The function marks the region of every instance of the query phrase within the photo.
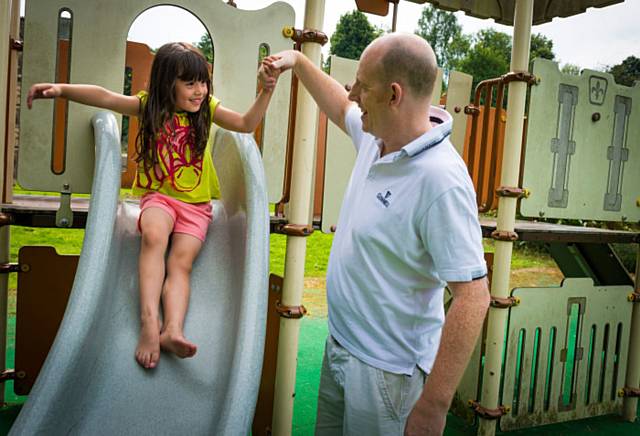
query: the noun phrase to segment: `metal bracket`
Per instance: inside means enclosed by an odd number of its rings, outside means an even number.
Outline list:
[[[464,112],[466,115],[477,116],[478,116],[480,112],[480,108],[473,105],[474,104],[470,104],[464,107]]]
[[[10,49],[15,50],[20,52],[23,51],[24,45],[24,41],[13,38],[10,38],[10,43],[9,45]]]
[[[71,227],[73,223],[73,212],[71,208],[71,194],[70,185],[65,183],[61,192],[60,193],[60,204],[59,208],[56,213],[56,227]]]
[[[325,45],[328,41],[327,35],[323,32],[318,30],[312,29],[297,29],[291,26],[284,27],[282,32],[284,36],[291,39],[298,44],[313,42],[317,43],[321,45]]]
[[[629,294],[627,298],[629,302],[633,303],[637,303],[640,302],[640,293],[638,292],[633,292]]]
[[[23,371],[16,371],[13,369],[7,369],[1,372],[0,373],[0,383],[6,381],[19,379],[23,379],[26,377],[26,373]]]
[[[534,75],[528,72],[510,72],[505,74],[501,78],[502,82],[506,84],[511,82],[518,81],[526,82],[529,85],[533,85],[538,83],[539,79]]]
[[[280,224],[275,227],[275,233],[284,234],[288,236],[293,236],[306,237],[311,235],[315,231],[311,225],[303,224]]]
[[[503,241],[515,241],[519,239],[519,237],[517,233],[513,231],[495,230],[491,233],[491,238],[496,240]]]
[[[27,272],[30,270],[30,266],[28,264],[10,263],[0,263],[0,274],[4,274],[16,272]]]
[[[2,212],[0,212],[0,227],[13,224],[15,220],[14,216],[10,213]]]
[[[297,319],[301,318],[307,314],[307,309],[303,305],[297,306],[285,306],[281,304],[279,300],[276,303],[276,311],[281,317],[291,319]]]
[[[496,189],[496,195],[500,197],[523,198],[529,198],[530,192],[528,189],[516,187],[501,186]]]
[[[491,296],[490,306],[494,308],[504,309],[519,305],[521,301],[520,298],[511,296],[505,298],[501,297],[497,297]]]
[[[478,402],[474,400],[469,400],[468,404],[476,415],[483,419],[488,420],[495,420],[510,412],[511,408],[508,406],[501,405],[495,409],[488,409],[484,407]]]
[[[619,397],[636,398],[640,397],[640,388],[637,388],[625,387],[620,389],[619,389],[617,394],[618,396]]]

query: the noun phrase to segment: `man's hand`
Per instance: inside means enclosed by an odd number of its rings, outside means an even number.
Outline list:
[[[294,50],[287,50],[266,57],[263,59],[259,74],[264,77],[265,82],[267,77],[274,77],[288,70],[292,70],[317,104],[321,111],[325,112],[331,121],[345,132],[345,127],[344,123],[346,111],[351,104],[344,86],[325,73],[302,53]]]
[[[301,53],[294,50],[286,50],[270,56],[267,56],[263,61],[263,66],[266,62],[272,69],[281,73],[295,67],[297,62],[297,57],[301,55]]]
[[[27,97],[27,106],[30,110],[32,107],[32,103],[34,99],[48,98],[52,98],[59,97],[62,92],[60,87],[56,84],[44,83],[40,83],[32,86],[29,90]]]
[[[299,54],[293,50],[289,50],[265,57],[262,61],[258,74],[259,79],[264,89],[270,91],[274,89],[278,78],[281,73],[287,70],[294,68],[296,64],[296,56]]]
[[[442,435],[445,427],[447,411],[446,406],[442,410],[433,404],[427,404],[422,397],[417,401],[409,415],[405,427],[404,436],[438,436]]]

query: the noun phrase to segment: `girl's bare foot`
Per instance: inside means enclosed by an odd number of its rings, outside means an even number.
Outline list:
[[[146,369],[151,369],[155,368],[159,360],[160,354],[160,334],[158,320],[154,321],[142,321],[139,340],[135,353],[135,357],[138,363]]]
[[[197,350],[197,346],[186,339],[181,332],[174,332],[166,330],[160,334],[160,346],[163,350],[171,352],[181,358],[186,358],[194,356]]]

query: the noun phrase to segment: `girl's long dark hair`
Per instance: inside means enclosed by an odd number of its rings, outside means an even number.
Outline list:
[[[136,140],[137,162],[143,161],[145,168],[149,169],[158,162],[155,146],[157,136],[163,129],[167,129],[167,122],[171,120],[176,110],[175,89],[175,83],[177,79],[185,81],[201,81],[207,83],[207,93],[198,112],[187,112],[191,127],[193,151],[197,157],[202,157],[206,146],[210,130],[212,114],[210,113],[209,100],[211,89],[211,81],[208,63],[202,54],[192,45],[185,43],[167,43],[159,48],[153,62],[148,87],[148,97],[140,115],[140,126]],[[171,124],[168,129],[174,129]]]

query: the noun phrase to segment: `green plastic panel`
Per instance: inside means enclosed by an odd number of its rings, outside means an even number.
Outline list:
[[[501,418],[500,426],[503,431],[620,412],[623,400],[617,396],[617,390],[623,387],[627,363],[632,307],[626,297],[634,290],[629,286],[595,286],[590,278],[564,279],[561,287],[539,288],[515,288],[511,295],[520,299],[520,304],[510,308],[502,404],[511,407],[511,411]]]
[[[464,146],[468,117],[464,112],[464,107],[469,104],[472,84],[472,76],[465,73],[454,71],[450,71],[446,99],[445,108],[453,118],[453,124],[451,136],[451,142],[462,157]]]
[[[200,19],[212,37],[216,52],[213,81],[214,93],[226,107],[239,111],[246,111],[256,97],[259,48],[265,42],[272,53],[291,48],[292,41],[283,36],[282,28],[294,24],[294,10],[289,4],[278,2],[262,10],[248,11],[231,7],[220,1],[202,0],[174,0],[169,2],[157,0],[121,0],[99,1],[73,0],[30,0],[26,2],[25,21],[25,43],[23,77],[22,107],[26,108],[26,91],[33,83],[54,81],[56,64],[56,43],[59,12],[63,8],[70,11],[72,18],[72,33],[70,79],[71,83],[90,83],[100,85],[117,92],[122,92],[124,80],[125,44],[130,27],[138,15],[151,7],[170,4],[187,10]],[[94,153],[90,118],[98,110],[71,102],[68,108],[66,171],[58,176],[51,171],[53,101],[37,101],[32,110],[21,110],[21,131],[18,180],[24,188],[48,191],[60,191],[66,183],[72,192],[89,193],[92,181]],[[266,116],[263,153],[270,202],[275,202],[281,197],[287,132],[290,80],[292,76],[288,73],[281,77]]]
[[[531,191],[531,195],[520,202],[520,211],[525,217],[640,222],[640,82],[633,87],[618,86],[610,74],[585,69],[580,76],[561,74],[556,63],[542,59],[535,59],[533,74],[540,79],[540,83],[531,87],[523,177],[523,186]]]
[[[346,188],[348,184],[356,156],[355,150],[349,137],[333,123],[329,121],[327,126],[326,145],[326,158],[324,181],[322,219],[321,231],[325,233],[331,233],[331,227],[337,224],[340,209]],[[354,81],[358,65],[357,61],[332,55],[330,63],[331,67],[330,72],[331,76],[343,85],[351,85]]]

